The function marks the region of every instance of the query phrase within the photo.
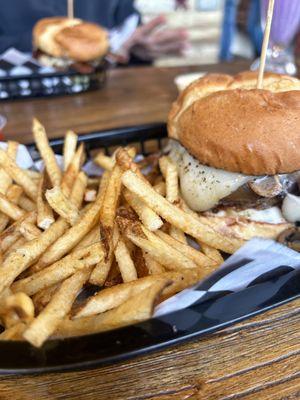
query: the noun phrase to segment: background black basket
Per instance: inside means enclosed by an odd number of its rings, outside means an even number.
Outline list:
[[[64,95],[75,94],[97,89],[98,89],[104,85],[106,77],[106,63],[103,61],[92,73],[82,74],[74,70],[70,70],[66,72],[43,73],[35,72],[29,75],[13,76],[4,77],[0,79],[0,100],[20,99],[25,98]]]

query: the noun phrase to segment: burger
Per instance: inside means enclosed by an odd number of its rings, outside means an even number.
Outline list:
[[[33,28],[33,42],[34,54],[40,63],[44,65],[60,69],[65,69],[72,67],[78,71],[84,73],[92,72],[100,63],[107,51],[109,45],[107,31],[103,28],[96,24],[86,22],[76,18],[56,17],[40,19]]]
[[[257,73],[248,71],[234,76],[215,74],[207,75],[189,85],[172,105],[168,120],[168,133],[171,147],[169,156],[177,165],[182,197],[192,210],[216,217],[227,217],[227,225],[238,220],[258,221],[271,224],[281,224],[285,229],[287,220],[294,222],[293,202],[284,200],[288,196],[299,195],[300,168],[300,80],[289,76],[266,73],[264,77],[264,90],[256,89]]]

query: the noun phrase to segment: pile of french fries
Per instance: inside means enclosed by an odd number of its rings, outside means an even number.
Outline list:
[[[152,318],[155,305],[198,281],[216,269],[223,261],[220,251],[233,254],[244,242],[242,238],[228,236],[214,229],[208,217],[196,215],[181,198],[176,167],[166,154],[142,159],[139,163],[134,162],[136,151],[134,147],[118,148],[110,158],[101,151],[93,161],[105,170],[101,178],[89,177],[81,170],[86,158],[83,144],[78,145],[77,135],[71,131],[66,134],[63,152],[63,169],[59,168],[56,158],[49,144],[45,130],[38,120],[33,120],[33,135],[44,165],[42,172],[21,169],[16,163],[17,143],[9,142],[6,151],[0,149],[0,318],[3,329],[0,340],[26,340],[38,348],[49,338],[66,337],[106,331]]]

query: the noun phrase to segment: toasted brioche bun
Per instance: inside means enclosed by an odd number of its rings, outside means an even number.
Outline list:
[[[257,74],[253,72],[244,72],[233,77],[226,75],[214,74],[208,75],[194,82],[183,91],[173,105],[168,118],[168,129],[169,137],[177,140],[196,158],[203,164],[233,172],[238,172],[250,175],[271,175],[283,173],[289,173],[300,169],[300,83],[298,79],[276,74],[266,73],[264,79],[264,90],[255,89],[256,85]]]
[[[63,17],[54,17],[40,20],[34,27],[33,32],[33,44],[36,49],[39,49],[51,56],[56,57],[69,58],[75,61],[82,62],[92,61],[101,57],[107,52],[108,46],[108,39],[106,30],[95,24],[84,22],[79,19],[71,19]]]

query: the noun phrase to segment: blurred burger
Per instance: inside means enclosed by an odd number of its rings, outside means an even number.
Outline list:
[[[264,90],[256,90],[257,74],[250,72],[244,72],[233,77],[228,75],[212,74],[194,82],[183,91],[173,105],[168,118],[168,132],[171,139],[171,149],[170,156],[178,167],[182,195],[184,199],[193,210],[221,216],[233,216],[272,223],[281,223],[288,219],[293,221],[293,212],[285,219],[281,211],[282,199],[289,193],[299,193],[298,183],[300,175],[300,80],[288,76],[266,73],[264,79]]]
[[[91,72],[99,63],[108,50],[108,38],[107,31],[98,25],[91,23],[85,22],[79,19],[74,19],[63,17],[53,17],[39,20],[33,30],[33,45],[36,58],[44,65],[62,69],[72,67],[80,72],[85,73]]]

